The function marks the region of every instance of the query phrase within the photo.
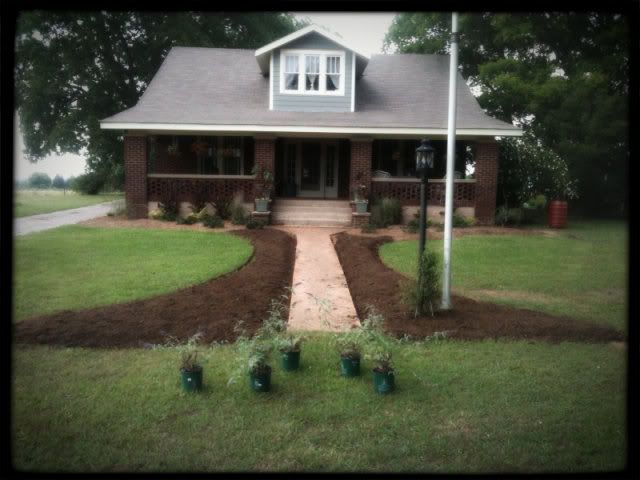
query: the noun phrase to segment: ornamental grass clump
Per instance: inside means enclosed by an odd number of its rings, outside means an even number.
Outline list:
[[[202,338],[202,333],[199,332],[189,337],[186,342],[182,342],[175,337],[170,335],[165,345],[176,349],[180,356],[180,370],[182,387],[185,392],[196,392],[201,390],[203,383],[202,379],[203,375],[203,368],[200,355],[199,344]]]

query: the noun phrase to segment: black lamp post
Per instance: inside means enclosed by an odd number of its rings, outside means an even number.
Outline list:
[[[428,139],[423,139],[420,146],[416,150],[416,176],[421,179],[420,196],[420,211],[419,230],[420,234],[419,241],[419,260],[420,262],[426,247],[426,216],[427,208],[426,189],[428,181],[428,170],[433,168],[434,156],[435,151]]]

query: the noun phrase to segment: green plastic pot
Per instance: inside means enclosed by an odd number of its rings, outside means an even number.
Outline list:
[[[386,394],[392,392],[395,388],[395,379],[393,371],[383,372],[379,372],[373,369],[374,391],[379,394]]]
[[[190,370],[181,369],[181,382],[183,390],[190,393],[200,391],[202,388],[202,381],[203,371],[202,367],[198,367],[200,368],[192,371]]]
[[[266,392],[270,391],[271,381],[271,367],[267,365],[264,371],[258,373],[250,372],[250,383],[251,389],[257,392]]]
[[[268,210],[269,199],[255,199],[256,211],[259,212],[267,212]]]
[[[288,371],[293,371],[299,369],[300,357],[300,350],[296,351],[286,351],[282,352],[282,366],[283,370]]]
[[[357,201],[355,202],[356,208],[356,212],[359,213],[367,213],[367,208],[368,204],[367,202]]]
[[[355,377],[360,375],[360,358],[341,357],[340,363],[341,369],[341,375],[345,377]]]

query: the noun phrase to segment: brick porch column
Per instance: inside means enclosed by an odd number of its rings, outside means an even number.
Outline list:
[[[272,175],[275,175],[275,141],[276,137],[270,136],[254,136],[254,160],[258,175],[254,181],[254,197],[259,194],[262,190],[263,183],[261,175],[264,169],[268,169]]]
[[[350,140],[351,148],[350,177],[350,200],[353,200],[353,192],[359,184],[364,184],[367,188],[367,192],[371,193],[372,163],[372,138],[354,138]]]
[[[478,223],[483,224],[493,224],[496,206],[499,149],[495,140],[489,140],[487,141],[477,141],[475,148],[475,176],[476,180],[475,191],[475,216]]]
[[[148,214],[147,193],[147,169],[146,146],[146,136],[142,135],[127,134],[124,138],[125,187],[125,197],[127,213],[128,218],[146,218]]]

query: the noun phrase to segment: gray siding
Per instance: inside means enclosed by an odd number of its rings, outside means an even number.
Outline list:
[[[352,77],[352,52],[319,35],[312,33],[296,40],[283,47],[284,50],[293,49],[310,49],[343,51],[345,55],[345,63],[344,67],[345,75],[344,95],[318,95],[280,94],[280,49],[273,50],[273,69],[270,73],[273,77],[273,109],[283,111],[331,112],[351,112]]]

